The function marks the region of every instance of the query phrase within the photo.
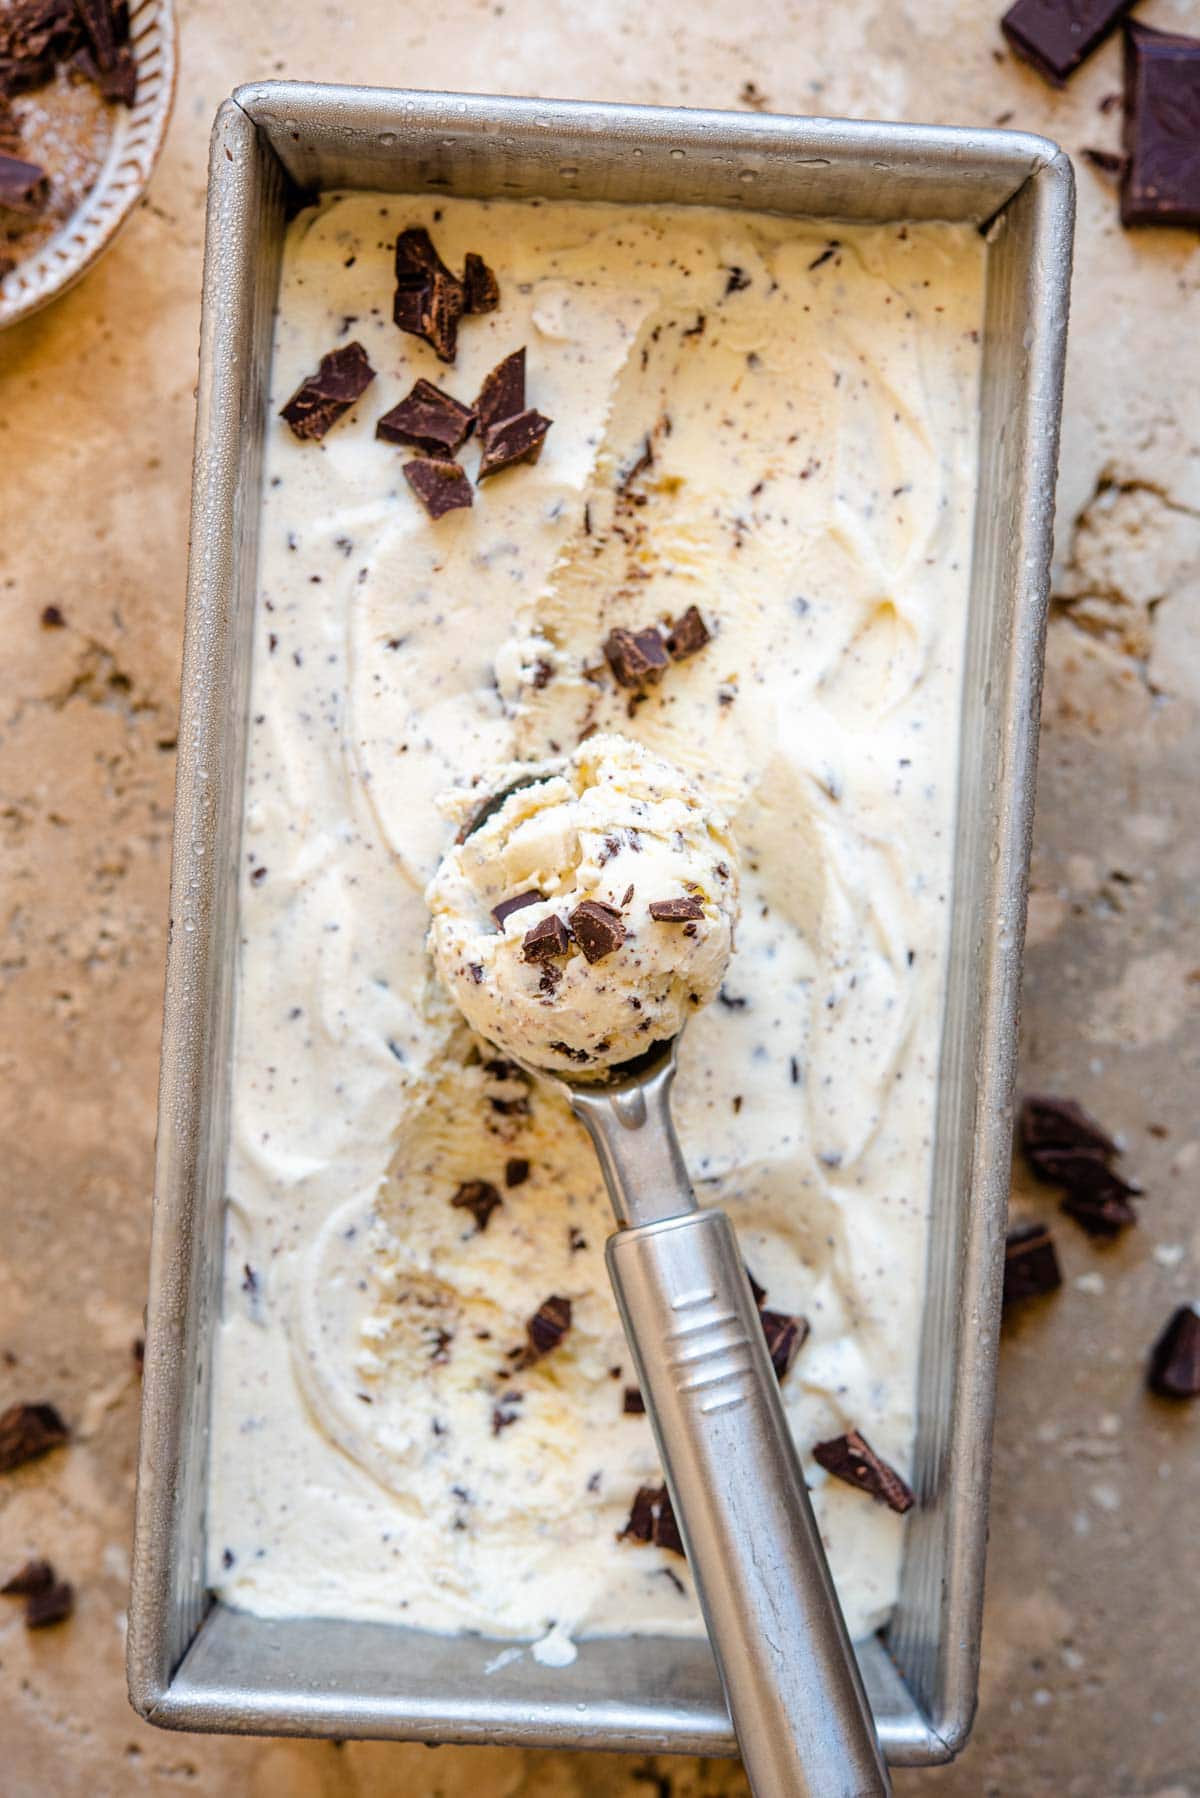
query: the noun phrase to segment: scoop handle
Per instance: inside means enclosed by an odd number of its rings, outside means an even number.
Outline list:
[[[608,1267],[754,1798],[877,1798],[891,1791],[862,1682],[834,1589],[762,1330],[731,1224],[721,1211],[689,1211],[616,1232],[607,1245]]]

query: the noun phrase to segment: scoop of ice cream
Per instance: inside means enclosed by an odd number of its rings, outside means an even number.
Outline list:
[[[627,1061],[679,1031],[689,1015],[715,997],[730,956],[738,904],[737,853],[724,818],[680,769],[623,736],[595,735],[565,761],[500,769],[491,784],[497,794],[517,780],[528,780],[478,825],[478,794],[455,803],[463,839],[448,851],[426,893],[432,917],[430,944],[438,972],[472,1028],[502,1049],[534,1065],[581,1075]]]

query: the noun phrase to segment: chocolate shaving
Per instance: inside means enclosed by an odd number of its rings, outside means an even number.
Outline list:
[[[900,1475],[877,1455],[858,1431],[852,1431],[840,1437],[816,1444],[813,1449],[813,1458],[828,1473],[868,1493],[897,1513],[904,1514],[914,1505],[914,1494]]]
[[[471,485],[462,468],[455,461],[420,457],[406,464],[403,471],[408,484],[424,506],[431,519],[437,520],[451,511],[472,506],[473,496]]]
[[[702,904],[693,897],[681,897],[658,901],[650,901],[648,907],[651,918],[658,922],[675,923],[683,923],[695,920],[703,920],[705,915]]]
[[[56,1407],[45,1403],[16,1403],[0,1414],[0,1473],[8,1473],[68,1441],[69,1432]]]
[[[395,248],[395,268],[396,286],[393,311],[394,322],[402,330],[428,341],[441,361],[452,363],[456,355],[458,322],[466,308],[464,285],[443,265],[425,228],[409,228],[399,234]]]
[[[1036,69],[1052,85],[1060,87],[1109,34],[1133,4],[1133,0],[1017,0],[1001,20],[1001,29],[1015,54]]]
[[[493,1213],[503,1202],[501,1195],[492,1183],[481,1180],[470,1180],[461,1184],[451,1201],[452,1207],[469,1211],[475,1220],[478,1232],[483,1234]]]
[[[526,1158],[513,1157],[506,1160],[505,1173],[505,1187],[511,1189],[517,1187],[525,1183],[529,1176],[530,1170],[530,1162]]]
[[[485,434],[503,422],[523,412],[525,408],[526,351],[523,347],[511,353],[485,377],[474,407],[480,423],[481,432]]]
[[[549,915],[525,933],[522,943],[524,959],[529,962],[543,962],[568,952],[570,939],[565,923],[557,915]]]
[[[530,889],[501,902],[493,908],[491,914],[499,928],[503,929],[505,922],[509,916],[525,908],[542,901],[543,895],[536,889]]]
[[[1128,158],[1121,190],[1121,218],[1123,225],[1200,226],[1200,40],[1129,21],[1125,27],[1124,86],[1124,146]]]
[[[546,435],[553,421],[531,408],[489,427],[483,434],[482,454],[477,477],[477,484],[496,473],[521,462],[535,462],[539,459]]]
[[[671,623],[666,638],[666,648],[672,660],[682,660],[696,653],[705,647],[711,639],[711,635],[698,608],[694,604]]]
[[[658,1487],[642,1487],[636,1493],[627,1524],[618,1535],[618,1540],[653,1545],[683,1556],[685,1551],[667,1488],[665,1484]]]
[[[1003,1287],[1003,1305],[1005,1309],[1016,1303],[1050,1293],[1061,1286],[1062,1278],[1055,1247],[1049,1228],[1040,1222],[1032,1222],[1012,1228],[1007,1235]]]
[[[635,632],[621,627],[612,628],[603,648],[603,652],[617,682],[623,687],[634,688],[657,683],[668,664],[667,650],[660,632],[654,627]]]
[[[378,420],[376,427],[376,439],[420,449],[433,457],[451,458],[474,429],[475,413],[425,379],[419,379],[405,398]]]
[[[1020,1138],[1023,1147],[1029,1154],[1041,1148],[1077,1148],[1092,1149],[1106,1155],[1118,1154],[1117,1145],[1109,1135],[1086,1111],[1073,1100],[1041,1095],[1029,1095],[1023,1101],[1020,1114]]]
[[[639,1388],[635,1386],[624,1388],[622,1409],[624,1414],[631,1415],[640,1415],[645,1414],[645,1403]]]
[[[573,910],[569,919],[571,930],[589,964],[594,964],[619,948],[626,938],[627,932],[617,910],[600,901],[586,900]]]
[[[491,1428],[493,1436],[499,1436],[503,1429],[507,1428],[518,1420],[520,1406],[523,1401],[523,1393],[511,1391],[504,1394],[492,1411]]]
[[[1186,1304],[1177,1309],[1154,1345],[1147,1374],[1147,1383],[1152,1390],[1161,1396],[1174,1399],[1188,1399],[1200,1396],[1200,1312],[1194,1304]]]
[[[320,439],[351,408],[374,378],[375,373],[361,344],[356,340],[323,356],[317,372],[307,377],[282,409],[281,414],[297,438],[307,441]]]
[[[572,1304],[569,1298],[553,1295],[544,1301],[526,1323],[527,1343],[521,1354],[519,1365],[527,1366],[542,1358],[560,1345],[572,1326]]]
[[[40,165],[9,154],[0,154],[0,208],[32,216],[44,209],[49,194],[45,168]]]
[[[483,314],[498,309],[500,302],[500,292],[498,282],[494,273],[477,253],[469,252],[465,258],[463,280],[465,311],[471,314]]]
[[[777,1380],[781,1382],[791,1369],[809,1333],[808,1319],[761,1308],[760,1319]]]

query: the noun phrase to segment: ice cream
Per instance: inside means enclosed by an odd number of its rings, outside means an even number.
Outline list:
[[[432,917],[430,941],[437,970],[469,1024],[498,1048],[526,1063],[582,1075],[632,1059],[653,1044],[677,1035],[688,1018],[717,995],[731,952],[738,890],[736,850],[723,817],[681,771],[627,737],[591,736],[566,762],[512,766],[493,775],[496,792],[525,781],[475,827],[479,794],[467,792],[457,807],[461,839],[447,853],[426,893]]]
[[[327,197],[291,222],[285,247],[266,450],[241,871],[222,1323],[217,1348],[207,1529],[210,1583],[228,1603],[264,1614],[364,1618],[528,1640],[617,1632],[702,1634],[685,1560],[624,1533],[639,1491],[662,1478],[602,1260],[612,1218],[591,1144],[561,1098],[465,1024],[432,967],[425,893],[456,833],[437,802],[452,787],[479,797],[507,763],[582,766],[613,733],[668,761],[729,822],[741,855],[737,949],[716,995],[683,1032],[674,1112],[697,1197],[724,1206],[770,1307],[810,1325],[781,1388],[851,1631],[872,1631],[894,1604],[905,1521],[814,1462],[813,1445],[855,1429],[900,1474],[910,1474],[949,920],[960,698],[974,500],[984,242],[967,226],[824,227],[746,212],[366,196]],[[477,480],[478,432],[455,450],[474,502],[433,519],[409,486],[410,450],[376,438],[375,427],[424,377],[469,407],[491,371],[524,346],[528,405],[552,421],[539,457]],[[498,278],[499,306],[462,317],[453,365],[391,320],[394,243],[408,227],[425,227],[451,271],[476,252]],[[360,341],[375,378],[319,441],[300,442],[276,414],[332,349]],[[681,888],[647,883],[625,848],[591,890],[637,909]],[[510,961],[534,907],[489,936],[490,873],[461,903]],[[531,788],[509,815],[553,815]]]

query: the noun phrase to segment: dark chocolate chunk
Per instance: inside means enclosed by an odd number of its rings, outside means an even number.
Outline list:
[[[619,627],[612,629],[603,647],[603,652],[615,678],[622,687],[635,688],[657,683],[668,664],[667,650],[660,632],[654,627],[635,632]]]
[[[527,1158],[513,1157],[506,1160],[505,1173],[505,1186],[510,1189],[517,1187],[525,1183],[529,1176],[530,1170],[530,1163]]]
[[[28,215],[36,214],[44,208],[49,194],[45,169],[40,165],[9,154],[0,154],[0,208]]]
[[[1049,1229],[1041,1222],[1031,1222],[1012,1228],[1007,1235],[1003,1287],[1003,1304],[1005,1308],[1023,1300],[1048,1294],[1061,1286],[1062,1278],[1055,1247]]]
[[[43,608],[40,617],[41,626],[45,629],[61,629],[66,627],[66,618],[60,607],[54,604],[49,604]]]
[[[484,433],[481,459],[477,477],[477,483],[513,465],[524,462],[535,462],[539,459],[546,435],[553,421],[531,408],[487,428]]]
[[[469,252],[465,258],[463,281],[466,313],[483,314],[497,309],[500,303],[500,294],[498,282],[494,273],[477,253]]]
[[[70,1433],[56,1408],[47,1403],[16,1403],[0,1414],[0,1473],[9,1472],[39,1457],[67,1441]]]
[[[681,660],[694,654],[706,646],[711,639],[711,635],[698,608],[694,604],[672,622],[666,637],[666,649],[673,660]]]
[[[525,933],[522,944],[524,959],[530,962],[540,962],[568,953],[570,939],[565,923],[557,915],[549,915]]]
[[[757,1306],[761,1309],[765,1303],[767,1296],[767,1291],[755,1278],[747,1266],[745,1270],[752,1295]]]
[[[461,1184],[450,1202],[453,1207],[469,1211],[474,1218],[479,1232],[485,1231],[492,1214],[503,1202],[500,1194],[494,1185],[489,1182],[480,1180],[470,1180]]]
[[[1096,1121],[1073,1100],[1040,1095],[1029,1095],[1022,1102],[1020,1117],[1020,1136],[1022,1145],[1027,1152],[1043,1148],[1081,1148],[1095,1150],[1103,1154],[1112,1155],[1118,1152],[1117,1145]]]
[[[570,1226],[568,1232],[568,1243],[569,1251],[573,1254],[587,1249],[587,1241],[577,1226]]]
[[[527,1345],[522,1352],[521,1364],[526,1366],[541,1358],[559,1346],[570,1329],[572,1321],[572,1304],[569,1298],[552,1295],[540,1305],[538,1309],[526,1322]]]
[[[472,431],[475,421],[474,411],[424,379],[419,379],[406,397],[378,420],[376,428],[376,437],[385,441],[417,448],[435,457],[451,458]]]
[[[393,314],[394,321],[400,329],[427,340],[443,362],[453,362],[456,356],[458,323],[466,307],[466,298],[463,286],[441,261],[426,230],[422,228],[409,228],[399,234],[395,248],[396,287]]]
[[[432,519],[437,520],[453,510],[470,507],[474,503],[471,484],[459,464],[451,460],[420,457],[406,464],[403,472],[408,483]]]
[[[560,1040],[549,1043],[550,1049],[576,1064],[586,1064],[590,1058],[587,1051],[572,1046]],[[542,984],[545,988],[547,975],[552,973],[561,978],[559,971],[548,965],[542,975]],[[548,990],[552,990],[558,983],[557,977]]]
[[[729,271],[726,282],[725,291],[726,296],[743,290],[751,286],[751,277],[739,265],[731,265]]]
[[[618,1536],[618,1540],[626,1540],[641,1544],[652,1544],[683,1556],[685,1552],[669,1495],[665,1484],[655,1488],[643,1487],[636,1492],[628,1522]]]
[[[543,896],[537,889],[530,889],[501,902],[492,909],[491,915],[499,928],[503,929],[506,919],[511,915],[534,904],[542,902]]]
[[[305,380],[281,410],[281,415],[300,440],[319,440],[351,408],[374,378],[374,372],[361,344],[355,341],[322,357],[318,371]]]
[[[26,1563],[23,1567],[0,1586],[0,1594],[7,1596],[25,1596],[44,1591],[55,1584],[55,1576],[53,1568],[49,1562],[39,1559],[33,1559]]]
[[[105,99],[114,100],[130,106],[135,102],[137,89],[137,65],[131,49],[125,44],[117,48],[110,66],[101,69],[90,47],[85,45],[76,51],[69,62],[69,73],[91,82]]]
[[[1161,1396],[1178,1399],[1200,1397],[1200,1312],[1195,1304],[1184,1304],[1174,1314],[1153,1347],[1146,1380],[1151,1389]]]
[[[76,10],[82,23],[97,66],[101,71],[110,70],[114,65],[117,53],[118,31],[115,17],[116,9],[110,0],[74,0]]]
[[[762,1308],[760,1318],[777,1381],[782,1381],[791,1368],[809,1333],[809,1325],[806,1319]]]
[[[631,1415],[640,1415],[645,1414],[645,1403],[639,1388],[634,1386],[624,1388],[622,1409],[624,1414]]]
[[[68,56],[82,40],[82,25],[73,0],[8,0],[0,13],[0,62],[26,63],[39,66],[49,63],[52,74],[55,59]]]
[[[1125,226],[1157,224],[1184,227],[1200,226],[1200,39],[1158,30],[1130,21],[1125,30],[1125,103],[1124,144],[1128,159],[1121,190],[1121,219]]]
[[[525,381],[526,351],[523,347],[508,356],[485,377],[474,407],[484,434],[506,420],[525,411]]]
[[[1130,1201],[1141,1190],[1107,1166],[1105,1158],[1096,1151],[1070,1148],[1040,1148],[1027,1157],[1033,1170],[1044,1182],[1067,1188],[1061,1206],[1093,1235],[1112,1236],[1138,1220]]]
[[[818,1464],[833,1476],[861,1489],[888,1505],[892,1510],[902,1514],[908,1511],[914,1503],[914,1496],[902,1477],[875,1453],[859,1432],[852,1431],[840,1437],[814,1445],[813,1456]]]
[[[1130,9],[1135,0],[1017,0],[1001,20],[1001,28],[1015,54],[1033,66],[1049,83],[1060,87],[1081,63],[1097,48]]]
[[[648,908],[652,919],[659,922],[682,923],[693,920],[703,920],[705,915],[701,902],[691,897],[679,897],[665,900],[649,902]]]
[[[573,934],[588,962],[596,963],[620,947],[627,933],[618,911],[602,902],[589,900],[583,902],[572,911],[569,922]]]
[[[68,1582],[58,1582],[48,1587],[31,1594],[25,1599],[24,1620],[27,1628],[32,1629],[47,1627],[65,1620],[72,1614],[74,1607],[74,1590]]]

